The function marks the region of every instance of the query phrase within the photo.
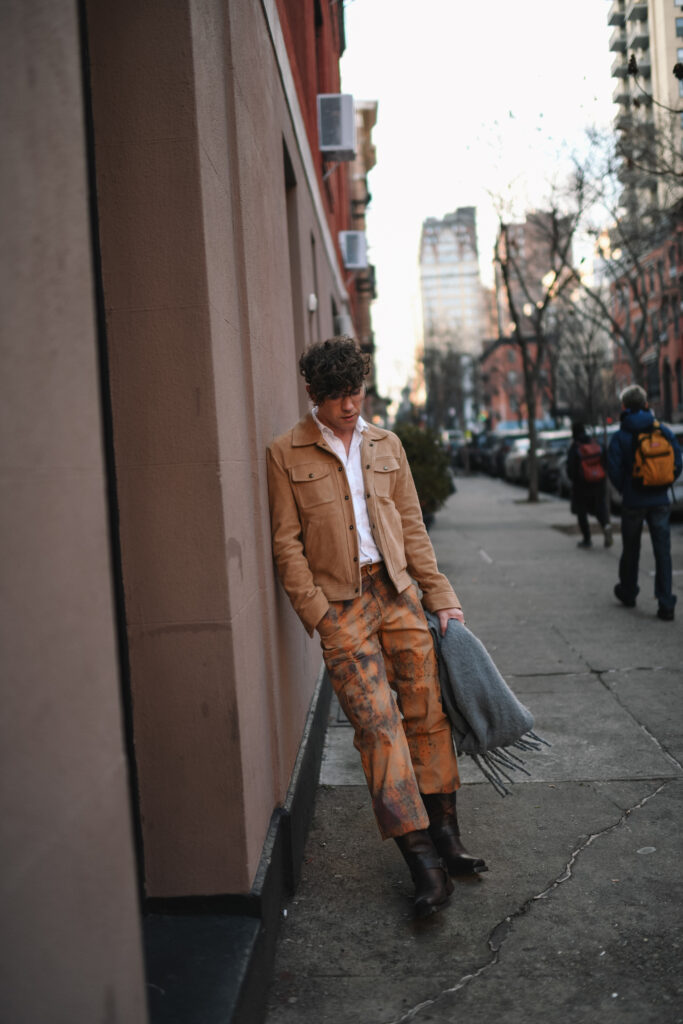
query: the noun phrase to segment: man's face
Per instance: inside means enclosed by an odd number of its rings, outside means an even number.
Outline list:
[[[321,422],[332,430],[335,434],[342,435],[351,433],[354,429],[361,411],[364,394],[364,387],[338,396],[329,396],[318,402],[317,415]]]

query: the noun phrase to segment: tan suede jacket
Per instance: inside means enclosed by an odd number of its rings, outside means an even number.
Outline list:
[[[333,601],[354,599],[362,590],[353,505],[344,467],[326,442],[310,413],[287,433],[276,439],[267,447],[267,468],[274,558],[282,584],[294,608],[310,635]],[[398,593],[405,590],[415,579],[422,590],[425,607],[432,611],[461,606],[447,578],[438,571],[435,555],[425,527],[415,487],[403,447],[396,434],[370,425],[363,433],[361,455],[369,517],[374,539]]]

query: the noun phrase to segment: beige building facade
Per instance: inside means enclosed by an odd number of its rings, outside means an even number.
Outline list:
[[[142,947],[145,914],[157,904],[173,915],[175,901],[232,901],[273,935],[281,891],[294,885],[327,700],[318,645],[307,637],[276,581],[270,551],[264,446],[301,416],[307,403],[295,362],[306,343],[334,334],[334,316],[349,310],[349,301],[293,77],[278,4],[272,1],[203,2],[11,0],[0,14],[3,106],[2,427],[2,616],[5,704],[3,719],[3,938],[1,1018],[16,1024],[107,1021],[134,1024],[148,1020]]]

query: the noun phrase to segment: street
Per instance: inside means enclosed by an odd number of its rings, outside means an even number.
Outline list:
[[[300,887],[283,912],[267,1024],[447,1024],[514,1024],[561,1021],[678,1024],[683,1021],[683,932],[680,925],[683,795],[683,603],[673,624],[657,620],[649,537],[643,534],[638,607],[626,610],[612,595],[621,545],[617,518],[614,547],[605,550],[596,523],[592,550],[577,550],[578,531],[567,502],[546,496],[536,505],[526,503],[525,492],[488,477],[457,478],[458,488],[430,530],[440,567],[454,583],[470,628],[484,642],[511,688],[534,714],[536,730],[552,746],[527,755],[508,797],[502,798],[465,757],[461,761],[462,788],[457,799],[464,840],[470,852],[485,857],[491,870],[479,879],[457,880],[448,908],[419,925],[411,919],[411,881],[395,843],[380,840],[350,729],[333,700],[313,826],[308,839]],[[683,523],[672,524],[674,588],[683,591]]]

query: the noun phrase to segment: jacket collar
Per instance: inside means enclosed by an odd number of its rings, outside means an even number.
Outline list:
[[[310,412],[294,426],[292,433],[292,446],[297,447],[322,443],[323,439],[321,433]],[[363,436],[374,440],[378,440],[387,436],[387,431],[368,423],[367,429],[364,432]]]

